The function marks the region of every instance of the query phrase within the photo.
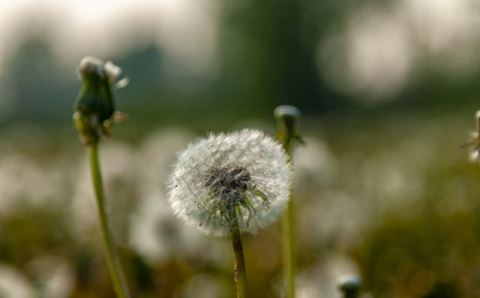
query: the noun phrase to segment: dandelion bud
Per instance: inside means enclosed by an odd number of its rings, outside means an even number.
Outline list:
[[[303,144],[303,140],[297,132],[297,124],[301,114],[298,108],[294,106],[288,105],[281,105],[274,109],[274,116],[277,121],[277,125],[279,129],[279,137],[281,140],[290,139],[294,139]]]
[[[345,276],[340,278],[339,285],[338,284],[339,289],[343,294],[343,298],[357,298],[359,294],[362,283],[361,278],[358,276],[354,275],[352,276]]]
[[[244,130],[228,134],[212,135],[190,144],[186,150],[180,154],[170,179],[170,186],[169,201],[176,215],[188,222],[199,227],[204,233],[219,236],[229,235],[237,221],[240,232],[256,232],[259,228],[263,228],[275,221],[282,212],[288,200],[291,176],[291,171],[286,153],[278,143],[258,130]]]
[[[88,144],[97,143],[102,135],[110,135],[110,131],[115,118],[115,107],[112,92],[112,87],[117,81],[121,73],[121,69],[110,61],[105,63],[93,57],[86,57],[82,59],[79,67],[79,71],[82,81],[82,86],[74,106],[74,113],[73,118],[74,124],[79,133],[81,139],[84,144]]]

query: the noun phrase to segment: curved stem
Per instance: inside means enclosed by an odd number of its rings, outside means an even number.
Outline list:
[[[239,226],[238,219],[236,212],[233,212],[234,222],[231,232],[232,247],[234,252],[235,257],[234,262],[234,278],[236,290],[236,298],[246,298],[246,274],[243,247],[241,239]]]
[[[129,296],[125,277],[119,260],[113,247],[113,238],[109,226],[105,205],[105,197],[99,161],[98,144],[96,142],[88,146],[88,151],[92,181],[95,193],[97,208],[105,254],[108,267],[116,295],[119,298],[128,298]]]

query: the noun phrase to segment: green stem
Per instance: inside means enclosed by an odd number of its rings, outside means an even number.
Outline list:
[[[117,298],[125,298],[129,297],[126,281],[120,262],[113,247],[113,238],[109,227],[105,204],[105,197],[100,166],[98,148],[98,143],[96,142],[88,146],[88,150],[91,173],[96,199],[98,214],[100,222],[100,226],[106,259],[111,278]]]
[[[295,280],[296,270],[296,258],[295,235],[295,212],[294,203],[291,196],[288,202],[287,208],[282,217],[282,237],[283,259],[284,268],[283,275],[285,287],[285,297],[290,298],[294,298],[296,290]],[[289,156],[290,162],[292,162],[291,151],[291,137],[286,132],[282,132],[283,137],[281,139],[283,147]]]
[[[244,256],[239,226],[238,219],[236,212],[235,211],[233,215],[234,219],[234,224],[232,228],[231,233],[232,246],[235,257],[234,262],[234,278],[236,290],[236,298],[246,298],[246,274]]]
[[[285,291],[286,293],[286,297],[291,298],[295,298],[295,282],[296,266],[295,261],[296,257],[294,231],[294,206],[291,198],[288,203],[287,209],[282,218],[282,231],[283,249],[284,271],[284,280],[286,287]]]

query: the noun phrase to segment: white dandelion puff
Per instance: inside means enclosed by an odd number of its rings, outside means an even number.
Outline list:
[[[186,221],[199,227],[204,233],[219,236],[229,235],[232,229],[233,221],[238,220],[239,231],[253,233],[275,221],[282,212],[289,198],[290,184],[292,173],[286,153],[278,143],[260,131],[247,129],[228,134],[211,135],[198,141],[191,143],[185,151],[180,154],[171,176],[170,183],[169,201],[175,214]]]

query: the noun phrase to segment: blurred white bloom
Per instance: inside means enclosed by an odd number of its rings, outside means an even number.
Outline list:
[[[15,152],[6,152],[4,157],[0,157],[0,214],[5,214],[16,211],[20,208],[27,206],[44,206],[50,204],[62,204],[65,194],[69,193],[70,189],[71,177],[70,169],[66,167],[64,157],[57,157],[47,163],[39,158]]]
[[[15,269],[5,265],[0,265],[0,297],[5,298],[31,298],[36,297],[33,287],[26,277],[21,273]]]
[[[112,225],[112,231],[121,244],[126,235],[128,220],[125,219],[131,215],[131,211],[136,203],[136,181],[135,152],[130,146],[119,143],[108,142],[99,150],[102,150],[102,157],[101,162],[104,181],[105,191],[107,195],[107,212],[110,212],[109,219]],[[76,189],[72,199],[72,205],[73,219],[76,223],[73,227],[74,231],[80,239],[91,236],[90,230],[96,229],[97,225],[95,199],[91,182],[90,173],[88,164],[84,159],[79,167],[79,173],[77,179]]]
[[[213,135],[192,143],[179,157],[171,176],[170,183],[169,201],[176,215],[188,222],[197,226],[205,233],[220,236],[229,235],[232,226],[233,214],[238,211],[238,223],[241,232],[254,232],[273,222],[282,212],[289,197],[290,180],[292,175],[287,156],[281,146],[271,138],[256,130],[243,130],[236,133]]]
[[[189,130],[180,128],[167,128],[155,132],[145,138],[140,147],[137,157],[137,164],[141,166],[139,170],[139,183],[141,184],[139,188],[143,196],[149,196],[153,193],[165,193],[165,182],[169,175],[177,157],[177,152],[187,146],[193,135]]]
[[[191,298],[202,297],[217,298],[224,297],[228,296],[227,291],[223,285],[222,281],[206,274],[199,274],[194,276],[189,280],[188,280],[183,289],[182,294],[180,297],[185,298]]]
[[[305,146],[297,146],[294,151],[293,155],[296,186],[295,187],[295,191],[307,195],[312,193],[316,193],[327,184],[332,181],[335,175],[336,167],[336,163],[333,154],[325,143],[314,137],[305,137]]]
[[[332,255],[328,255],[323,258],[316,264],[310,268],[298,274],[297,291],[297,298],[340,298],[342,297],[338,288],[338,280],[343,276],[358,275],[358,269],[355,263],[350,259],[341,255],[334,254]]]
[[[154,196],[144,199],[132,218],[130,229],[130,242],[132,247],[142,256],[152,263],[167,260],[175,256],[184,256],[191,247],[198,249],[205,237],[201,237],[193,228],[180,224],[172,213],[166,201],[162,197],[159,201],[158,194]]]
[[[376,102],[396,99],[401,91],[410,84],[416,81],[414,74],[425,68],[432,69],[448,78],[463,80],[476,72],[479,62],[478,55],[479,17],[478,0],[396,0],[386,5],[364,0],[350,15],[343,24],[337,24],[331,32],[322,40],[318,53],[319,68],[328,81],[339,91],[354,94],[359,100]]]
[[[476,162],[479,161],[480,153],[480,111],[477,111],[475,115],[476,127],[476,131],[473,132],[472,135],[471,139],[465,143],[465,146],[469,146],[470,148],[470,152],[469,157],[472,162]]]
[[[71,296],[75,283],[75,278],[73,270],[67,260],[54,256],[42,256],[31,261],[28,265],[31,273],[35,278],[37,285],[39,285],[41,289],[42,297],[55,298],[66,298]]]
[[[351,196],[344,192],[328,190],[320,193],[310,201],[298,206],[298,211],[301,215],[298,219],[298,235],[300,243],[323,243],[326,241],[332,241],[338,245],[343,246],[352,244],[356,241],[370,219],[370,206],[366,206],[364,201],[355,196]]]

